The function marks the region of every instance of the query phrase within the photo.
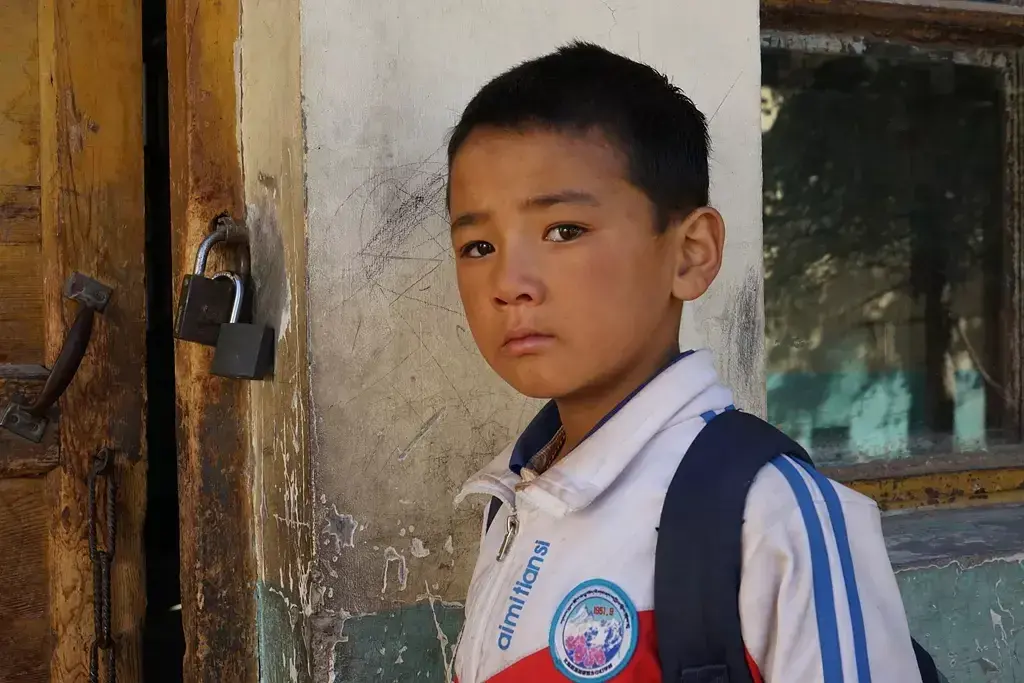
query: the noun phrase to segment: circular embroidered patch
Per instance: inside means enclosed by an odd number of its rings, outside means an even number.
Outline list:
[[[629,662],[635,650],[638,638],[637,612],[632,602],[623,590],[612,582],[596,579],[579,584],[564,598],[554,616],[549,635],[549,648],[557,668],[573,682],[595,682],[606,681],[621,672]]]

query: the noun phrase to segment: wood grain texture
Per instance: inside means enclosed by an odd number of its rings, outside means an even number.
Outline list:
[[[44,356],[43,273],[43,257],[40,244],[0,244],[0,363],[42,363]]]
[[[929,44],[971,45],[988,48],[1024,46],[1024,12],[1019,6],[966,2],[956,0],[900,1],[857,0],[761,0],[761,28],[816,33],[838,33]]]
[[[0,244],[20,244],[25,243],[36,244],[40,243],[40,217],[39,213],[40,191],[37,185],[0,184]],[[0,150],[6,150],[8,141],[0,139]]]
[[[250,393],[250,431],[255,460],[255,487],[260,513],[256,521],[261,608],[260,612],[261,662],[266,680],[302,683],[314,680],[314,663],[307,641],[316,595],[311,581],[289,578],[309,576],[313,559],[311,464],[309,450],[309,380],[307,344],[305,190],[301,90],[301,37],[299,0],[270,3],[242,0],[242,114],[241,128],[247,221],[250,233],[258,319],[277,330],[276,365],[273,379],[254,384]]]
[[[255,682],[259,675],[256,623],[256,594],[251,461],[249,457],[247,382],[213,377],[208,371],[213,351],[205,346],[178,342],[175,353],[178,417],[179,481],[183,619],[186,643],[185,672],[186,680],[228,683]],[[239,35],[239,6],[237,0],[210,3],[203,0],[171,0],[167,2],[172,241],[174,278],[178,281],[191,268],[196,248],[208,231],[209,220],[224,211],[240,219],[243,215],[242,182],[236,126],[235,45]],[[224,257],[219,251],[212,255],[210,267],[216,269]]]
[[[50,681],[88,681],[89,650],[94,637],[92,571],[88,553],[87,478],[93,456],[104,446],[116,452],[118,539],[112,571],[112,624],[117,650],[118,679],[125,681],[141,681],[141,628],[145,611],[142,535],[145,512],[146,464],[144,448],[145,366],[145,227],[143,177],[143,82],[141,8],[138,0],[41,0],[39,11],[41,201],[44,309],[46,318],[46,366],[55,360],[78,306],[61,298],[65,279],[76,270],[114,287],[111,303],[96,321],[89,350],[76,377],[60,401],[60,467],[46,477],[53,505],[48,547],[53,654],[50,660]]]
[[[2,34],[0,41],[0,192],[5,185],[28,186],[39,186],[39,130],[40,108],[39,92],[37,0],[4,0],[0,5],[0,30]],[[4,215],[0,208],[0,238],[2,238]],[[1,208],[3,195],[0,195]]]
[[[0,5],[0,29],[4,33],[0,43],[0,363],[38,363],[43,361],[43,323],[39,201],[39,133],[40,117],[37,0],[4,0]]]
[[[44,355],[44,334],[39,203],[39,123],[40,119],[37,0],[7,0],[0,4],[0,25],[4,33],[0,45],[0,363],[41,363]],[[51,646],[48,604],[47,540],[50,511],[44,479],[4,479],[17,476],[42,475],[56,467],[58,459],[58,432],[54,424],[41,445],[32,443],[0,429],[0,618],[0,681],[31,683],[48,681]],[[16,392],[31,397],[43,384],[25,372],[10,372],[0,379],[0,411]]]
[[[45,482],[40,479],[0,479],[0,565],[0,682],[41,683],[49,680],[49,665],[51,642],[49,635],[46,551],[48,521],[50,517]]]
[[[0,431],[0,478],[38,476],[46,474],[59,464],[59,429],[57,415],[55,410],[42,442],[37,444],[19,437],[4,429]],[[17,395],[27,399],[35,398],[45,382],[41,379],[24,379],[4,378],[0,366],[0,411]]]

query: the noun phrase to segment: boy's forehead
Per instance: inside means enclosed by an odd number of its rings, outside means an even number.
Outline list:
[[[533,199],[557,195],[590,203],[626,180],[626,166],[620,153],[599,133],[565,133],[548,130],[525,130],[479,129],[468,136],[453,160],[450,178],[450,196],[453,212],[459,204],[501,201],[529,202]]]

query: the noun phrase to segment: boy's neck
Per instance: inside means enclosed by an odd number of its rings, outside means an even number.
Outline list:
[[[625,373],[596,388],[571,396],[555,399],[565,436],[565,442],[555,460],[559,460],[577,447],[601,420],[641,385],[648,381],[679,353],[679,345],[674,343],[668,350],[661,354],[652,354],[649,361],[638,364]]]

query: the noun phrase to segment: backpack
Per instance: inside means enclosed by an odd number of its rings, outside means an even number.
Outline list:
[[[787,455],[813,468],[807,452],[779,430],[755,416],[735,410],[706,416],[707,423],[689,448],[669,485],[660,520],[656,553],[654,596],[656,633],[664,683],[756,683],[742,639],[739,611],[739,593],[741,570],[741,535],[746,497],[758,471],[781,454]],[[931,656],[914,640],[913,645],[923,683],[938,683],[942,681]],[[866,643],[856,650],[858,667],[862,672],[867,665]],[[863,631],[862,617],[857,611],[850,619],[860,620]],[[728,456],[728,467],[721,467],[724,454]],[[828,507],[833,505],[823,488]],[[844,571],[852,570],[844,559]]]

